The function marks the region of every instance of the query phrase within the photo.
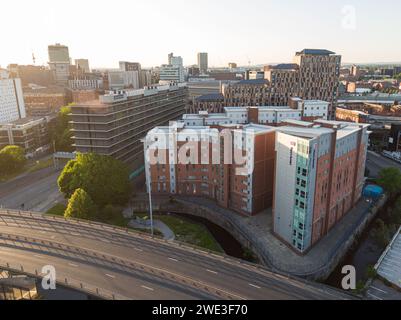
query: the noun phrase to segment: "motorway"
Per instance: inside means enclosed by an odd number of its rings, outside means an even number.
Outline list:
[[[378,178],[380,170],[384,168],[391,167],[395,167],[400,169],[401,171],[401,164],[380,155],[374,152],[368,150],[366,166],[369,171],[369,177],[374,178]]]
[[[117,299],[159,299],[164,300],[209,299],[239,300],[245,299],[280,300],[305,299],[309,300],[322,299],[349,299],[353,297],[335,289],[319,284],[296,279],[272,273],[268,269],[231,258],[212,254],[177,243],[152,238],[148,236],[102,224],[71,220],[34,213],[0,210],[0,265],[22,270],[26,273],[40,275],[43,265],[53,265],[56,269],[58,283],[78,284],[82,283],[83,291],[89,291],[89,288],[98,288],[99,296],[107,296]]]
[[[57,180],[60,172],[52,168],[48,168],[36,172],[22,175],[11,181],[3,183],[0,183],[0,207],[12,209],[21,209],[21,205],[24,204],[24,209],[42,212],[46,211],[55,205],[55,204],[64,200],[63,195],[58,191]]]

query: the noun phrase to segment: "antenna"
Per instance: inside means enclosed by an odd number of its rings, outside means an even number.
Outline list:
[[[32,58],[34,66],[36,63],[36,59],[34,53],[32,53]]]

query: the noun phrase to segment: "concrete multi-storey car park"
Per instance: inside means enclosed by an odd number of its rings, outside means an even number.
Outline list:
[[[275,191],[273,208],[274,222],[274,232],[282,239],[300,252],[304,253],[330,231],[359,200],[362,194],[368,138],[369,133],[367,129],[370,125],[318,120],[313,124],[300,122],[293,126],[281,127],[277,129],[276,147]]]
[[[180,118],[184,114],[188,94],[186,84],[168,84],[170,85],[149,87],[139,90],[115,91],[102,96],[97,100],[71,106],[71,120],[75,150],[84,153],[92,152],[111,156],[126,162],[133,168],[140,168],[143,164],[143,146],[140,141],[146,134],[150,130],[156,126],[168,124],[172,120]]]

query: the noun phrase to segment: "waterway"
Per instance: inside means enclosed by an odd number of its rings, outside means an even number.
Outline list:
[[[337,288],[341,288],[341,281],[344,276],[341,272],[343,267],[346,265],[351,265],[355,267],[356,271],[356,278],[357,282],[364,282],[368,279],[367,274],[368,267],[375,265],[385,249],[377,245],[372,235],[372,231],[376,224],[377,220],[382,219],[387,225],[388,221],[387,209],[393,207],[394,201],[389,201],[379,212],[362,234],[355,242],[345,258],[339,263],[337,267],[325,282],[327,284]]]
[[[231,234],[221,227],[215,224],[204,218],[191,215],[190,214],[174,213],[174,215],[185,219],[191,222],[200,224],[206,227],[211,234],[227,255],[240,259],[242,259],[254,262],[255,260],[249,258],[249,253],[242,246]]]

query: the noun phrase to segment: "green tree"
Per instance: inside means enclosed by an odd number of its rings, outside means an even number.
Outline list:
[[[58,180],[59,190],[68,198],[77,188],[81,188],[85,190],[99,207],[103,207],[108,204],[115,205],[125,205],[129,200],[131,189],[129,179],[129,172],[126,166],[122,162],[110,157],[91,153],[89,154],[78,154],[76,159],[69,162],[61,174]]]
[[[382,247],[380,248],[384,248],[387,246],[391,239],[391,235],[390,234],[391,232],[389,227],[385,224],[383,220],[379,219],[376,221],[376,225],[375,227],[372,231],[373,236],[378,246]]]
[[[64,214],[65,218],[73,218],[86,219],[88,220],[92,218],[96,215],[96,207],[93,201],[86,191],[80,188],[77,188],[69,200],[67,208]]]
[[[12,172],[10,173],[16,172],[20,170],[25,166],[26,160],[24,151],[21,147],[17,146],[10,145],[3,148],[0,152],[0,169],[1,175]]]
[[[392,167],[388,167],[390,168],[385,168],[380,171],[379,175],[379,179],[377,180],[378,184],[382,186],[390,195],[393,195],[401,191],[401,172],[398,168]]]
[[[70,118],[69,114],[72,112],[70,106],[66,106],[61,108],[59,112],[56,120],[54,124],[50,129],[50,135],[52,139],[55,143],[55,147],[57,151],[70,152],[74,151],[72,144],[72,136],[71,125],[69,124]]]

